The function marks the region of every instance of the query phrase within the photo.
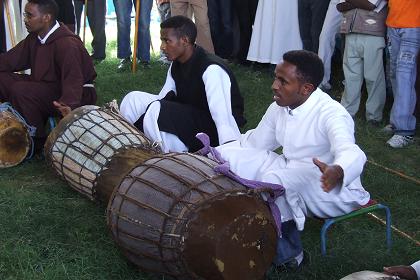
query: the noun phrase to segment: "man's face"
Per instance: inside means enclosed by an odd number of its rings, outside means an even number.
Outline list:
[[[293,109],[304,103],[309,95],[304,86],[308,84],[303,84],[300,82],[296,73],[296,66],[287,62],[282,62],[276,66],[275,71],[275,77],[274,81],[272,85],[272,89],[274,94],[273,99],[279,106],[286,107]]]
[[[49,26],[49,18],[47,18],[51,15],[41,13],[39,9],[37,4],[29,3],[27,3],[25,7],[24,18],[25,28],[26,26],[27,31],[31,33],[31,32],[39,34],[46,30],[48,30]]]
[[[188,44],[186,37],[177,38],[177,34],[173,28],[164,28],[160,30],[161,36],[161,46],[160,48],[162,51],[166,56],[168,60],[173,61],[177,60],[181,58],[186,55],[186,48]]]

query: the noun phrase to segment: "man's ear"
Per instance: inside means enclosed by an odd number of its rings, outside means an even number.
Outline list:
[[[310,83],[304,83],[302,87],[302,91],[301,91],[303,95],[307,96],[311,94],[315,89],[314,85]]]
[[[188,45],[189,43],[190,45],[189,39],[186,35],[182,35],[180,39],[184,46]]]
[[[47,23],[48,22],[52,22],[52,18],[51,14],[47,13],[42,16],[43,20],[43,21]]]

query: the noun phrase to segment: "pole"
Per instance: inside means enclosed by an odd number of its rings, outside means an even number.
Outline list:
[[[88,4],[88,0],[85,0],[84,3],[84,10],[83,27],[83,38],[82,40],[84,45],[85,45],[85,41],[86,29],[86,24]]]
[[[12,48],[16,46],[16,40],[14,32],[13,34],[12,24],[13,24],[11,19],[9,3],[8,4],[8,0],[4,1],[4,4],[7,17],[8,27],[11,41],[12,47]]]
[[[136,9],[135,26],[134,45],[133,53],[132,72],[133,73],[137,72],[136,71],[137,61],[137,51],[138,41],[137,43],[138,37],[138,28],[139,18],[140,4],[140,0],[136,0]]]

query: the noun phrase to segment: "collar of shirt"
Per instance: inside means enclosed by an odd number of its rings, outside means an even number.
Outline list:
[[[302,104],[294,109],[290,109],[289,107],[285,107],[285,108],[290,116],[298,116],[303,114],[311,109],[316,103],[318,99],[319,91],[319,89],[317,89],[313,92],[312,92],[308,99]]]
[[[41,38],[38,34],[38,38],[41,44],[45,44],[45,43],[51,34],[61,26],[59,24],[57,20],[55,24],[46,35],[44,38]]]

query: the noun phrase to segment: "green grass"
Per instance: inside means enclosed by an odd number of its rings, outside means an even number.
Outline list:
[[[59,179],[43,160],[33,159],[14,168],[0,170],[0,279],[152,279],[152,275],[141,272],[126,260],[115,245],[106,226],[105,206],[90,201],[68,187],[66,183]],[[322,224],[317,220],[308,220],[301,238],[312,260],[299,273],[289,274],[271,274],[269,279],[338,279],[354,271],[365,270],[381,271],[384,265],[408,264],[420,258],[420,247],[409,240],[393,233],[394,244],[391,252],[387,252],[385,244],[385,227],[367,216],[363,216],[334,225],[328,233],[328,257],[321,257],[319,235]],[[416,239],[420,240],[420,185],[400,177],[368,163],[362,178],[364,185],[373,197],[390,206],[393,217],[393,224]],[[115,72],[118,60],[111,57],[97,66],[98,77],[96,82],[100,105],[115,98],[119,101],[128,91],[137,90],[158,93],[164,82],[167,68],[159,64],[154,56],[151,69],[140,69],[136,74]],[[356,120],[356,133],[357,141],[370,159],[420,180],[420,155],[419,138],[416,144],[404,149],[394,150],[385,146],[386,136],[380,133],[378,129],[366,126],[362,109]],[[232,65],[245,99],[246,116],[248,120],[245,130],[255,126],[271,101],[271,92],[272,72],[269,68],[257,71],[239,66]],[[331,94],[339,99],[341,88],[341,77],[337,75],[333,84],[336,90]],[[115,49],[115,41],[109,46]],[[379,212],[380,218],[385,216]]]

